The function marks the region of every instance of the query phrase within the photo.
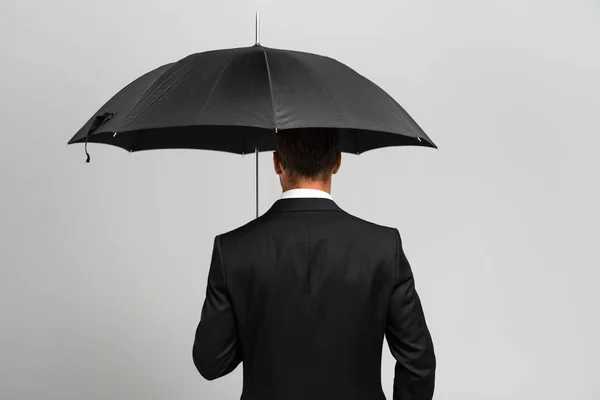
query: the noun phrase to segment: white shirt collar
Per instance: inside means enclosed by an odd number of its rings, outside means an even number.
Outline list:
[[[305,189],[302,188],[298,189],[293,189],[283,192],[280,199],[299,198],[323,198],[332,200],[332,196],[327,192],[315,189]]]

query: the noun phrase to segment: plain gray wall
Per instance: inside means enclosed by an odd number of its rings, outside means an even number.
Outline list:
[[[213,237],[254,217],[254,157],[188,150],[168,150],[133,153],[105,145],[90,144],[91,163],[86,165],[83,145],[65,146],[69,138],[113,94],[142,73],[195,52],[254,44],[254,11],[261,11],[263,45],[321,53],[337,58],[382,86],[405,107],[441,149],[392,148],[346,157],[334,183],[333,196],[343,208],[368,220],[400,228],[435,342],[438,359],[436,400],[522,399],[600,399],[599,242],[600,51],[600,5],[597,1],[467,0],[443,1],[214,1],[0,1],[1,265],[0,399],[237,399],[242,385],[242,367],[223,379],[208,383],[195,371],[190,352],[204,297]],[[261,157],[261,211],[270,206],[280,192],[268,152]],[[391,400],[394,361],[384,345],[383,387]]]

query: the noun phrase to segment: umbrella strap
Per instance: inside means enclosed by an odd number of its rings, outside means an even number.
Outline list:
[[[89,135],[88,133],[86,136],[85,146],[86,162],[87,163],[91,162],[90,161],[90,156],[87,150],[88,137]]]
[[[101,115],[95,116],[86,135],[85,146],[86,159],[86,163],[90,163],[90,156],[87,150],[88,139],[91,133],[97,129],[103,124],[112,118],[114,114],[112,113],[106,112]]]

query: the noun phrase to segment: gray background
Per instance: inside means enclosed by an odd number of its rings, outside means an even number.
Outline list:
[[[261,11],[263,45],[330,54],[381,85],[407,109],[441,149],[392,148],[346,157],[334,183],[333,196],[343,208],[368,220],[400,228],[435,342],[439,362],[436,399],[591,399],[600,399],[598,356],[600,352],[598,231],[600,110],[600,6],[598,1],[464,0],[361,2],[319,1],[42,1],[1,0],[0,6],[1,274],[0,399],[239,399],[243,368],[213,383],[202,380],[191,360],[191,345],[203,302],[213,237],[254,217],[254,157],[188,150],[162,150],[130,154],[116,147],[90,144],[91,163],[86,165],[83,145],[65,146],[68,139],[113,94],[140,74],[193,52],[254,44],[254,11]],[[280,193],[268,152],[261,157],[261,210],[265,211]],[[385,344],[382,371],[385,393],[391,399],[394,363]]]

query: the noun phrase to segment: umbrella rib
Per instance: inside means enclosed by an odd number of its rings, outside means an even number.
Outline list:
[[[127,114],[124,119],[125,123],[129,120],[131,116],[133,111],[137,108],[141,101],[146,95],[148,93],[152,90],[154,90],[156,82],[160,80],[164,76],[170,72],[175,66],[178,63],[172,63],[170,64],[166,64],[164,67],[168,66],[168,68],[159,76],[146,88],[142,94],[136,101],[131,109]],[[141,77],[148,75],[154,71],[151,71]],[[121,90],[125,90],[128,86]],[[131,81],[130,85],[134,83]]]
[[[348,123],[348,117],[349,115],[341,110],[339,105],[336,101],[327,87],[319,80],[317,75],[314,70],[308,63],[304,63],[295,56],[289,53],[285,54],[294,60],[302,67],[307,70],[309,74],[312,78],[314,82],[319,88],[329,99],[337,111],[341,118],[345,120],[348,126],[353,126],[354,124]]]
[[[273,89],[272,81],[269,63],[267,54],[264,48],[260,47],[263,52],[267,71],[269,86],[271,101],[273,117],[273,123],[275,130],[276,132],[277,130],[276,113],[274,100]]]
[[[215,89],[220,81],[223,74],[232,61],[232,60],[238,55],[234,53],[228,60],[219,73],[219,74],[216,79],[212,86],[210,91],[202,105],[198,114],[198,118],[200,118],[201,117],[206,104],[207,104]]]
[[[357,155],[358,154],[360,154],[360,150],[357,143],[356,138],[353,131],[351,129],[350,133],[351,131],[350,135],[355,145]]]
[[[405,118],[404,113],[408,114],[404,108],[389,94],[383,90],[380,86],[371,81],[369,81],[380,93],[386,97],[391,100],[391,101],[399,111],[399,115],[409,128],[419,142],[421,141],[421,137],[418,131],[414,126],[415,125],[422,130],[418,124],[413,119],[413,122],[409,121]],[[408,116],[412,119],[412,117]]]
[[[140,136],[141,132],[141,130],[139,130],[137,135],[132,144],[129,150],[129,152],[133,152],[133,149],[136,143]]]
[[[236,56],[236,54],[233,54],[227,61],[219,73],[219,74],[216,79],[212,86],[210,91],[200,109],[199,115],[200,117],[207,103],[213,93],[223,74],[232,61]],[[134,140],[132,145],[129,151],[132,152],[135,145],[140,136],[141,132],[139,130],[138,134]]]

